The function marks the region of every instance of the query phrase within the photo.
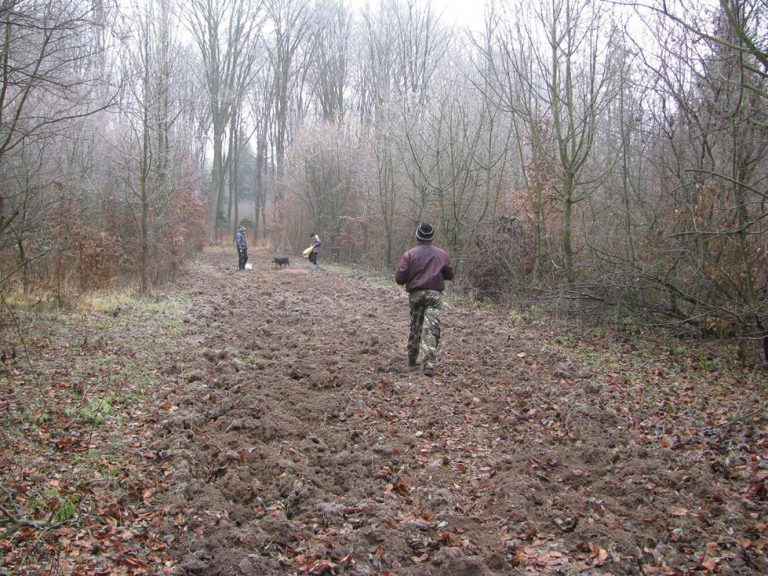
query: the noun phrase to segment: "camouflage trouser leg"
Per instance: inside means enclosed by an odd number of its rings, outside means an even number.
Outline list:
[[[414,291],[409,295],[410,313],[410,330],[408,342],[408,354],[409,362],[415,362],[420,351],[423,355],[423,366],[434,366],[436,357],[436,350],[439,344],[441,328],[440,323],[440,311],[442,307],[442,293],[434,290]]]

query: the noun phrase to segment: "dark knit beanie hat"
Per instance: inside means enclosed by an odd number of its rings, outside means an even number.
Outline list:
[[[416,236],[417,240],[424,242],[431,242],[433,239],[435,231],[433,226],[429,223],[423,222],[418,227],[416,231]]]

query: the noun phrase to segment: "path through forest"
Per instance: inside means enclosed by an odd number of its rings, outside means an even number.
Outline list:
[[[172,513],[184,515],[186,532],[179,536],[178,549],[186,572],[205,574],[248,574],[325,573],[421,575],[508,574],[515,568],[542,573],[576,573],[591,568],[616,575],[664,565],[688,572],[724,563],[743,574],[766,567],[764,552],[743,544],[765,537],[765,426],[743,434],[723,425],[749,410],[741,394],[727,401],[735,412],[723,414],[709,391],[673,389],[689,368],[647,356],[644,373],[628,365],[596,373],[589,359],[601,362],[603,349],[633,351],[631,340],[582,342],[578,336],[558,333],[450,298],[444,314],[444,333],[437,376],[429,379],[406,368],[407,300],[400,287],[334,270],[310,271],[302,261],[277,270],[264,255],[257,255],[253,272],[239,274],[228,268],[232,256],[208,259],[193,284],[194,299],[177,371],[185,384],[173,402],[179,409],[162,424],[168,435],[161,444],[174,461]],[[762,479],[762,499],[748,499],[750,486]],[[678,395],[690,393],[695,407]],[[726,439],[727,451],[716,453]],[[671,386],[669,396],[658,388]]]
[[[289,268],[273,266],[270,253],[254,253],[252,271],[236,272],[234,251],[207,251],[192,273],[174,288],[188,303],[165,319],[173,329],[142,333],[154,320],[126,309],[112,315],[122,328],[105,333],[127,351],[148,339],[157,354],[150,395],[137,400],[133,421],[122,424],[126,432],[142,414],[144,432],[134,443],[149,482],[134,497],[134,519],[143,518],[145,544],[114,570],[102,561],[99,573],[234,575],[265,576],[286,574],[395,576],[529,574],[759,574],[768,572],[768,442],[764,374],[739,368],[706,347],[678,341],[661,342],[601,329],[567,329],[534,313],[510,312],[474,304],[448,294],[436,377],[429,378],[406,368],[407,297],[391,280],[330,266],[312,272],[305,261],[293,258]],[[5,538],[6,552],[23,543],[16,535]]]

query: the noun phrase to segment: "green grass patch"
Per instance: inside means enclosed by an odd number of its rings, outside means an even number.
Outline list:
[[[106,421],[107,417],[111,416],[113,411],[113,405],[114,399],[110,396],[100,399],[91,399],[86,407],[82,408],[78,414],[80,419],[91,424],[98,425],[102,425]]]

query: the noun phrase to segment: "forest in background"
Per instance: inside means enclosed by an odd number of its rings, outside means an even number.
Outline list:
[[[246,225],[250,241],[279,253],[298,254],[312,231],[322,235],[327,259],[381,269],[393,267],[420,219],[433,222],[456,263],[462,289],[479,298],[506,298],[608,315],[611,322],[665,326],[739,340],[746,362],[768,354],[767,170],[768,138],[768,3],[764,0],[610,2],[597,0],[518,0],[487,2],[483,30],[467,31],[443,19],[438,1],[380,0],[359,6],[332,0],[0,0],[3,35],[0,96],[0,295],[6,308],[19,297],[65,305],[85,291],[134,287],[144,292],[175,277],[186,261],[208,244],[230,244],[236,227]]]

